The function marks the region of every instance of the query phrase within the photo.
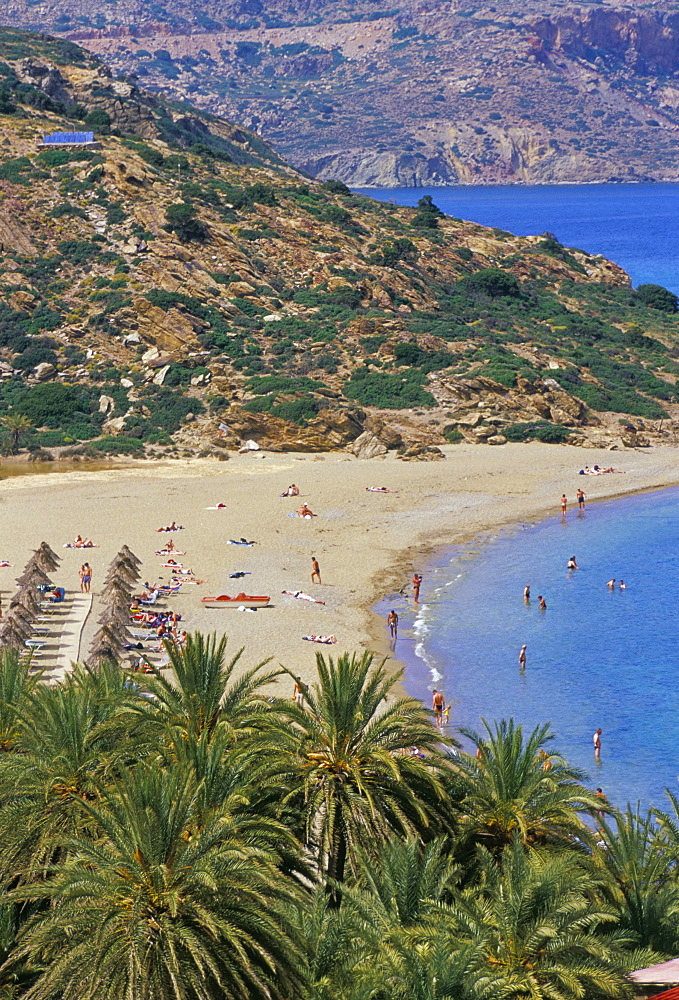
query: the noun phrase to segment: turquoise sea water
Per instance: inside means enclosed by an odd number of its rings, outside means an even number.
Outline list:
[[[563,521],[559,515],[482,536],[473,543],[442,554],[425,569],[419,611],[403,598],[395,595],[380,603],[381,614],[394,606],[401,616],[401,628],[394,655],[407,663],[407,688],[430,705],[432,686],[442,690],[453,705],[450,724],[478,727],[481,721],[513,717],[528,727],[550,720],[557,736],[555,746],[572,762],[588,771],[593,786],[601,785],[613,804],[624,806],[627,801],[664,805],[663,788],[679,791],[679,634],[676,626],[679,591],[679,488],[594,504],[581,513],[571,509]],[[591,735],[599,725],[603,731],[601,760],[595,763]],[[519,671],[518,652],[523,642],[528,645],[526,672]],[[628,589],[608,591],[606,583],[611,577],[624,580]],[[532,600],[527,605],[521,596],[526,583],[531,583]],[[580,569],[568,572],[566,563],[575,554]],[[542,593],[548,610],[539,612],[537,598]]]
[[[679,184],[603,184],[598,185],[492,186],[465,186],[422,188],[366,189],[364,193],[378,199],[405,205],[415,205],[424,194],[430,194],[436,203],[446,214],[504,229],[520,235],[534,235],[550,230],[564,245],[578,247],[591,253],[601,253],[627,270],[636,285],[646,282],[661,284],[679,294]]]

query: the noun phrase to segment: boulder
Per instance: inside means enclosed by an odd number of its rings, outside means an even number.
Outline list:
[[[507,439],[504,435],[496,434],[486,439],[486,444],[491,445],[503,445],[507,443]]]
[[[403,440],[400,433],[389,426],[385,422],[382,418],[375,415],[370,415],[365,423],[366,429],[372,431],[388,449],[395,449],[402,446]]]
[[[105,434],[115,436],[119,435],[124,431],[126,419],[124,415],[119,417],[112,418],[104,422],[102,429]]]
[[[583,402],[562,391],[552,391],[549,396],[550,406],[550,414],[551,418],[554,422],[568,425],[580,423],[583,416],[585,414],[586,408]]]
[[[255,440],[249,439],[238,449],[240,453],[255,452],[260,450],[260,446]]]
[[[169,365],[165,365],[157,371],[152,380],[155,385],[162,386],[171,366]]]
[[[33,371],[35,378],[39,381],[45,381],[53,378],[56,373],[56,368],[52,363],[42,362],[35,367]]]
[[[243,281],[235,282],[229,284],[228,288],[229,296],[232,297],[247,297],[256,294],[255,289],[250,283]]]
[[[107,395],[102,394],[99,399],[99,413],[108,414],[114,410],[115,406],[115,402],[113,398]]]
[[[445,459],[445,455],[438,447],[417,443],[408,447],[398,458],[403,461],[432,461]]]
[[[141,343],[141,338],[137,332],[132,332],[123,337],[123,345],[126,346],[137,345]]]
[[[350,450],[357,458],[366,459],[374,458],[384,456],[387,452],[387,448],[377,436],[370,431],[366,430],[357,437],[352,444]]]
[[[158,348],[154,346],[150,348],[143,354],[141,359],[144,364],[148,364],[149,362],[158,358],[160,354]]]
[[[124,377],[120,379],[120,385],[126,389],[130,389],[134,387],[134,382],[128,378]]]

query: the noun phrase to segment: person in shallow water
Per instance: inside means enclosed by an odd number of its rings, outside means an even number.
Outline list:
[[[443,721],[443,713],[445,706],[445,700],[443,694],[435,689],[433,691],[432,705],[436,720],[437,727],[441,729]]]
[[[529,584],[525,586],[523,594],[524,601],[528,602],[530,599],[530,592],[531,588]]]
[[[593,742],[595,757],[599,757],[601,752],[601,741],[602,729],[598,728],[592,736]]]
[[[539,594],[538,599],[538,605],[540,610],[546,610],[547,607],[546,602],[543,596]]]
[[[399,618],[397,613],[392,609],[389,613],[387,617],[387,623],[389,627],[391,638],[397,638],[398,630],[398,626]]]
[[[525,644],[520,648],[518,660],[519,664],[521,670],[524,670],[526,666],[526,653],[527,645]]]
[[[579,568],[577,564],[575,556],[571,556],[568,561],[567,568],[570,570],[578,569]]]

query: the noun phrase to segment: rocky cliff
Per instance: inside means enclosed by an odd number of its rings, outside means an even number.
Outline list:
[[[230,123],[145,93],[129,80],[115,80],[96,59],[69,43],[7,30],[0,35],[0,241],[0,410],[6,418],[24,417],[23,434],[34,453],[224,454],[238,446],[313,450],[346,447],[363,456],[397,448],[405,460],[436,457],[440,443],[464,440],[493,444],[530,438],[637,446],[676,437],[679,324],[675,296],[653,285],[634,292],[625,273],[607,260],[561,246],[550,234],[525,238],[443,216],[429,198],[410,210],[354,195],[340,182],[313,182],[285,164],[258,136]],[[44,133],[94,127],[96,147],[42,148]]]

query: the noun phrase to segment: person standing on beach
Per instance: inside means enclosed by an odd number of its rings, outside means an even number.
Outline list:
[[[567,502],[568,504],[567,497],[562,493],[560,504],[561,502],[561,506],[562,516],[565,516],[567,509]]]
[[[296,677],[293,691],[292,700],[300,707],[304,708],[304,698],[306,690],[306,686],[302,681],[300,677]]]
[[[581,511],[585,509],[585,495],[582,489],[577,489],[577,497],[578,507]]]
[[[316,578],[319,585],[322,583],[321,578],[319,564],[315,556],[312,556],[312,565],[311,582],[314,583]]]
[[[419,598],[420,586],[423,578],[420,574],[415,573],[412,580],[413,588],[413,592],[414,602],[419,604]]]
[[[530,584],[527,584],[524,589],[523,596],[525,602],[529,602],[530,600]]]
[[[442,728],[443,720],[443,713],[445,706],[445,700],[443,694],[435,689],[433,691],[432,707],[435,715],[437,728]]]
[[[594,753],[596,758],[600,758],[601,748],[601,741],[602,729],[598,728],[593,735],[592,740],[593,738]]]
[[[526,666],[526,654],[527,644],[523,644],[519,652],[518,663],[519,661],[520,670],[525,670]]]
[[[387,623],[389,627],[391,637],[397,639],[399,617],[397,613],[392,609],[389,613],[387,617]]]
[[[90,588],[92,576],[92,570],[89,564],[87,562],[81,566],[79,573],[81,582],[80,587],[81,592],[86,593],[90,593]]]

